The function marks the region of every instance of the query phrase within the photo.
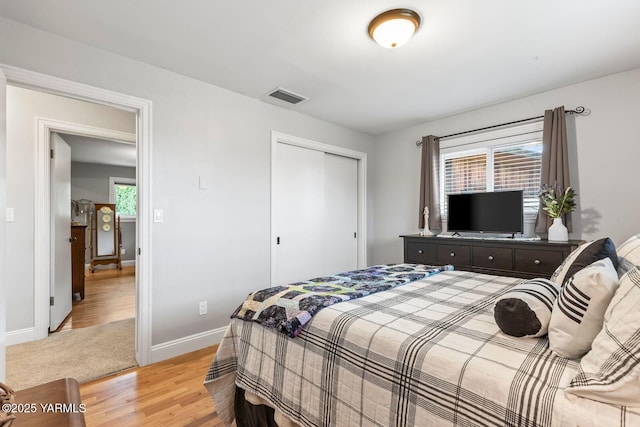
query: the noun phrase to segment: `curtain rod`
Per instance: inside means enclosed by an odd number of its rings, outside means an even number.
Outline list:
[[[544,115],[538,116],[504,123],[485,127],[472,130],[455,133],[439,137],[439,139],[443,139],[475,132],[496,128],[510,125],[539,119],[544,117]],[[576,114],[581,115],[585,114],[586,109],[582,106],[578,106],[575,110],[566,110],[565,113],[568,114]],[[416,146],[422,146],[422,140],[416,142]]]

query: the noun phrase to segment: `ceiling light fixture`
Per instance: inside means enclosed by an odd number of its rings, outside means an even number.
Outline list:
[[[417,12],[409,9],[393,9],[382,13],[375,17],[370,23],[368,28],[369,36],[377,43],[381,46],[387,48],[394,48],[402,46],[410,39],[420,26],[421,20]]]

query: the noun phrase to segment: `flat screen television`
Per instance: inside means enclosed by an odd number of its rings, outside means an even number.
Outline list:
[[[514,234],[523,232],[523,190],[507,191],[455,194],[448,194],[448,231],[457,232],[502,233],[509,233]]]

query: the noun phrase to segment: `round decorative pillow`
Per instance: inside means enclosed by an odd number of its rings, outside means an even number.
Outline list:
[[[554,303],[560,292],[560,287],[548,279],[536,278],[519,283],[497,299],[494,309],[494,318],[499,328],[507,335],[518,337],[539,337],[547,334],[549,324]]]

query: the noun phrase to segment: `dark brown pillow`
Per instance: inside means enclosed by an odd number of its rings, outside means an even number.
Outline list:
[[[615,246],[613,242],[610,238],[603,238],[598,240],[584,243],[574,250],[555,271],[551,277],[552,281],[561,286],[576,273],[597,261],[606,258],[610,258],[615,268],[617,269],[618,263],[618,258]]]

